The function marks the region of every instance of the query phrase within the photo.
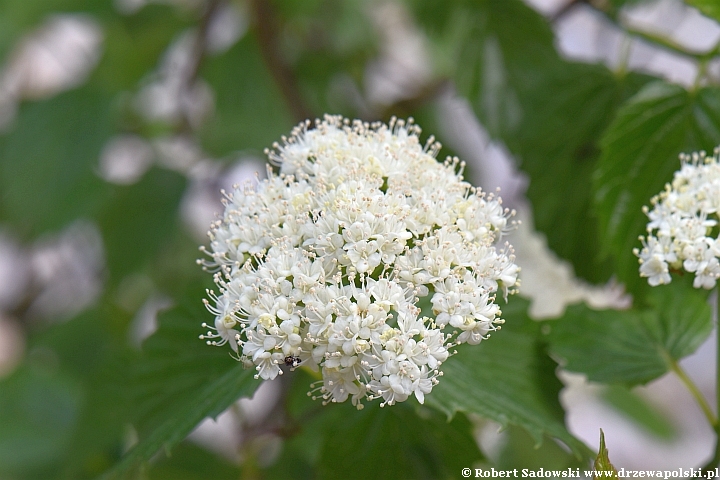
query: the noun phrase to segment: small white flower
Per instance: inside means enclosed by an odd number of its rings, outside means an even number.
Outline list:
[[[503,322],[495,300],[498,290],[505,296],[517,287],[519,271],[510,245],[497,246],[509,229],[512,212],[502,207],[500,197],[475,189],[461,178],[462,165],[456,158],[440,163],[434,159],[440,147],[431,139],[424,147],[419,141],[420,129],[411,123],[393,119],[389,125],[364,123],[328,116],[312,128],[309,122],[299,125],[285,142],[267,153],[280,174],[269,171],[267,180],[244,185],[225,195],[225,211],[210,231],[209,261],[200,262],[214,272],[220,295],[209,294],[215,304],[206,306],[215,316],[215,326],[204,336],[212,346],[229,343],[241,361],[256,368],[258,378],[271,379],[302,364],[323,374],[313,391],[326,402],[350,401],[361,409],[363,400],[383,399],[381,405],[393,405],[414,395],[421,404],[437,383],[441,366],[450,355],[449,349],[461,343],[477,344]],[[416,305],[431,294],[433,318]]]
[[[640,262],[639,275],[648,278],[648,283],[652,286],[671,283],[670,271],[683,269],[696,275],[693,284],[695,288],[713,289],[720,275],[720,251],[717,236],[712,233],[718,222],[718,208],[720,204],[720,167],[717,148],[713,157],[707,157],[704,151],[680,156],[682,166],[675,174],[672,183],[667,184],[662,192],[651,199],[652,209],[643,208],[649,219],[646,237],[640,237],[642,248],[633,250]]]

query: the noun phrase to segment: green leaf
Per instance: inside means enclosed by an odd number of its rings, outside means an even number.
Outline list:
[[[297,81],[298,90],[308,110],[318,116],[325,112],[357,116],[358,106],[348,94],[348,87],[342,86],[352,84],[361,90],[368,63],[378,56],[378,39],[377,30],[371,20],[366,3],[362,0],[331,1],[321,0],[297,2],[272,2],[281,20],[283,32],[283,43],[289,53],[287,57]]]
[[[147,5],[132,15],[121,15],[116,10],[102,18],[104,33],[103,54],[99,64],[89,81],[110,91],[135,90],[138,86],[138,82],[161,64],[162,56],[174,38],[182,34],[183,30],[189,26],[188,18],[178,19],[177,9],[170,5]]]
[[[183,442],[175,448],[173,455],[154,464],[149,468],[146,479],[151,480],[205,480],[209,479],[216,480],[236,480],[241,478],[241,469],[224,459],[189,442]]]
[[[108,194],[107,184],[95,173],[100,151],[112,131],[113,117],[110,97],[89,87],[68,92],[48,100],[23,105],[11,131],[0,138],[0,220],[10,223],[21,237],[34,237],[45,231],[58,229],[79,216],[93,216]]]
[[[293,122],[274,79],[267,70],[260,55],[258,42],[254,34],[249,33],[232,48],[220,56],[208,58],[201,69],[201,75],[215,91],[216,113],[203,125],[200,134],[203,147],[212,154],[219,157],[227,156],[241,150],[254,150],[257,155],[292,129]]]
[[[708,87],[689,92],[679,86],[657,82],[646,86],[622,108],[602,139],[602,154],[594,182],[596,203],[607,254],[615,258],[618,278],[627,284],[629,289],[635,290],[641,281],[637,271],[637,259],[632,253],[633,247],[640,246],[637,237],[644,232],[647,219],[640,209],[650,203],[650,198],[661,191],[665,183],[671,180],[673,172],[681,167],[677,156],[682,152],[705,149],[710,152],[720,140],[720,88]]]
[[[57,324],[35,336],[31,342],[30,351],[44,352],[56,359],[59,375],[72,375],[82,386],[85,393],[70,445],[60,461],[53,465],[52,474],[46,473],[44,478],[94,478],[113,462],[117,451],[125,441],[126,427],[132,416],[128,407],[126,391],[120,386],[129,362],[133,357],[127,346],[126,328],[130,320],[130,315],[102,301],[100,305],[65,323]]]
[[[531,176],[526,196],[532,201],[534,225],[547,236],[548,244],[558,255],[572,261],[576,274],[590,281],[598,282],[607,280],[612,272],[611,263],[601,257],[601,241],[598,231],[598,219],[594,211],[592,199],[592,177],[600,155],[600,136],[623,101],[647,82],[647,77],[635,74],[617,76],[603,66],[564,63],[523,93],[522,104],[526,111],[517,132],[510,131],[504,134],[505,143],[521,161],[520,167]]]
[[[606,281],[612,273],[610,262],[602,258],[597,219],[592,204],[592,177],[599,155],[599,139],[619,105],[648,81],[648,76],[612,72],[603,66],[568,62],[560,58],[554,47],[553,34],[545,18],[519,0],[486,0],[457,4],[451,10],[442,2],[421,2],[415,7],[431,35],[447,46],[438,58],[454,58],[452,73],[460,93],[467,97],[478,117],[493,137],[502,140],[518,161],[522,170],[531,177],[526,196],[531,200],[536,228],[546,234],[549,246],[560,256],[572,262],[576,274],[592,282]]]
[[[348,405],[330,405],[324,408],[329,410],[335,421],[328,425],[318,464],[318,478],[325,479],[345,478],[349,479],[386,478],[440,479],[457,478],[459,471],[483,458],[472,435],[472,426],[465,416],[459,414],[450,423],[442,414],[421,406],[416,413],[410,405],[398,404],[391,407],[381,408],[374,402],[366,406],[364,410],[358,411]]]
[[[180,307],[161,316],[160,329],[143,344],[144,353],[141,360],[131,368],[129,389],[138,415],[136,422],[140,440],[102,479],[123,478],[140,464],[147,461],[162,448],[168,450],[179,443],[207,416],[216,417],[242,396],[249,396],[260,383],[252,377],[256,371],[243,368],[242,364],[232,359],[228,354],[229,348],[220,348],[208,346],[197,337],[203,331],[199,324],[210,319],[210,314],[196,307]]]
[[[18,369],[8,378],[0,383],[0,474],[9,478],[19,474],[36,471],[47,471],[47,467],[63,459],[69,449],[77,424],[85,393],[81,385],[72,376],[56,372],[37,361],[37,365],[26,365]]]
[[[548,338],[551,352],[563,361],[563,366],[568,370],[586,374],[591,381],[607,383],[621,383],[629,386],[646,383],[666,373],[672,363],[694,352],[712,331],[711,309],[706,301],[706,294],[676,283],[653,288],[648,299],[652,308],[620,311],[611,310],[595,311],[583,305],[572,305],[561,319],[547,323],[551,328]]]
[[[510,426],[503,431],[503,435],[500,441],[503,447],[494,466],[498,470],[510,470],[516,468],[525,468],[536,471],[542,468],[547,471],[564,471],[570,473],[569,469],[574,472],[579,468],[588,465],[585,459],[579,460],[554,440],[544,441],[539,447],[536,440],[525,430],[520,427]]]
[[[527,302],[514,297],[504,313],[507,322],[501,331],[494,333],[490,339],[477,346],[462,345],[457,353],[442,365],[443,375],[438,386],[426,398],[429,404],[438,407],[449,415],[459,411],[476,414],[489,418],[505,426],[511,424],[521,426],[531,434],[537,444],[541,443],[544,435],[552,436],[566,444],[576,456],[587,455],[587,448],[567,431],[564,422],[564,412],[557,397],[562,385],[555,375],[556,364],[547,356],[539,340],[538,325],[528,318],[526,312]]]
[[[112,186],[108,199],[98,217],[106,249],[108,266],[114,282],[118,282],[125,275],[137,269],[154,257],[173,236],[178,234],[178,208],[186,183],[185,178],[174,172],[156,168],[151,170],[137,183],[130,186]],[[184,259],[189,263],[194,263],[194,257]]]
[[[602,476],[593,475],[593,479],[602,478],[618,479],[618,472],[609,460],[609,453],[605,445],[605,440],[603,432],[601,428],[600,433],[600,445],[598,454],[594,462],[594,468],[595,472],[604,472]]]
[[[521,131],[521,120],[527,114],[523,100],[525,90],[544,78],[546,74],[563,65],[554,48],[552,31],[543,17],[519,0],[487,0],[482,2],[469,2],[469,8],[464,12],[456,12],[455,15],[466,15],[465,26],[470,22],[468,36],[461,38],[460,49],[455,78],[459,91],[469,99],[480,119],[494,137],[505,138],[509,133]]]
[[[717,21],[720,21],[720,3],[717,2],[717,0],[684,0],[687,4],[697,8],[699,10],[704,14],[712,18]]]

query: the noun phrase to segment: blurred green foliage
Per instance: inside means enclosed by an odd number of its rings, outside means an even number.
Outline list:
[[[57,14],[78,14],[97,23],[103,36],[99,61],[83,84],[39,98],[17,96],[18,114],[0,135],[0,230],[27,249],[79,220],[90,221],[100,231],[106,264],[100,276],[101,291],[94,303],[69,317],[55,310],[39,320],[30,308],[37,294],[33,283],[5,316],[21,328],[27,343],[20,364],[0,381],[0,478],[31,479],[136,478],[154,479],[247,478],[458,478],[462,467],[564,468],[590,464],[591,451],[567,430],[557,365],[611,386],[606,400],[663,439],[673,436],[668,421],[625,389],[663,375],[707,338],[713,326],[705,294],[680,281],[649,293],[638,277],[632,250],[647,221],[640,209],[672,177],[680,151],[711,149],[720,142],[720,89],[701,67],[696,86],[686,88],[648,74],[567,60],[557,52],[551,22],[520,0],[409,0],[397,3],[410,24],[425,39],[432,78],[391,105],[374,104],[364,96],[371,64],[383,55],[383,37],[370,11],[378,6],[357,0],[199,0],[195,2],[160,2],[120,11],[125,2],[78,0],[27,1],[7,0],[0,3],[0,59],[10,65],[25,37]],[[527,192],[537,228],[547,236],[549,246],[587,281],[601,283],[614,276],[637,298],[635,307],[626,311],[595,311],[583,305],[571,306],[562,318],[537,322],[527,317],[528,301],[511,297],[504,313],[508,325],[477,348],[462,351],[446,361],[443,380],[421,407],[415,400],[383,409],[371,403],[361,413],[346,405],[324,406],[306,397],[312,374],[298,370],[282,379],[283,393],[267,424],[243,437],[241,466],[184,439],[204,418],[217,416],[242,397],[251,397],[260,383],[223,349],[209,348],[197,338],[209,316],[201,302],[212,279],[195,264],[198,240],[183,218],[183,204],[198,185],[200,166],[209,158],[221,173],[241,157],[257,157],[302,119],[329,113],[382,121],[391,115],[416,116],[426,127],[439,124],[438,97],[446,84],[453,84],[493,139],[504,144],[530,180]],[[101,177],[100,159],[109,140],[120,134],[134,134],[153,146],[157,140],[182,137],[201,152],[189,165],[174,166],[155,151],[154,164],[131,185],[110,183]],[[138,104],[139,92],[162,77],[163,61],[175,68],[187,60],[189,68],[174,79],[179,89],[206,85],[213,107],[196,119],[186,103],[175,116],[148,116]],[[241,20],[236,39],[218,50],[209,49],[207,33],[221,8],[235,8]],[[165,298],[174,306],[159,315],[159,328],[138,348],[130,338],[150,299]],[[475,442],[476,424],[490,419],[507,429],[500,455],[491,459]],[[170,61],[165,57],[184,34],[193,40],[189,58]],[[600,13],[612,20],[626,1],[599,2]],[[713,1],[687,0],[706,14],[720,21]],[[278,442],[277,456],[266,459],[268,434]],[[688,56],[706,64],[718,51]],[[208,185],[219,200],[220,181],[215,177]]]

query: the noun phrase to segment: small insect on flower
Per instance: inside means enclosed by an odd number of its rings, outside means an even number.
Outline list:
[[[462,178],[463,163],[454,157],[439,163],[435,158],[441,147],[431,136],[424,145],[419,141],[420,129],[411,121],[392,119],[389,125],[348,120],[338,116],[327,116],[322,120],[301,123],[284,142],[265,152],[277,171],[268,168],[268,178],[241,186],[224,195],[224,212],[209,230],[210,249],[200,248],[210,258],[199,262],[213,272],[218,294],[209,292],[208,310],[217,318],[205,338],[212,338],[211,345],[229,344],[241,362],[256,369],[256,378],[272,379],[284,372],[282,368],[303,366],[320,371],[322,377],[310,394],[326,403],[350,401],[360,409],[363,401],[382,398],[381,406],[402,402],[414,395],[421,404],[442,375],[441,366],[456,345],[481,343],[504,322],[495,298],[516,292],[519,271],[511,246],[501,240],[515,225],[499,197],[474,188]]]
[[[294,368],[300,365],[301,361],[299,357],[290,355],[287,355],[284,360],[284,364],[289,367],[293,367]]]

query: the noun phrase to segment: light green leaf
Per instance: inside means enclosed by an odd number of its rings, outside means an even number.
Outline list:
[[[622,108],[602,139],[602,154],[595,177],[595,198],[607,254],[615,259],[617,276],[633,291],[641,281],[637,271],[637,260],[631,249],[639,246],[638,235],[644,233],[648,218],[641,211],[642,206],[649,204],[650,198],[661,191],[665,183],[671,180],[673,172],[681,167],[677,156],[682,152],[704,149],[711,152],[720,140],[720,88],[708,87],[689,92],[679,86],[658,82],[645,87]]]
[[[604,433],[601,428],[600,433],[600,445],[598,454],[594,462],[594,468],[595,472],[603,472],[603,475],[594,475],[593,479],[601,478],[618,479],[618,472],[609,460],[609,452],[605,445]]]
[[[438,407],[449,415],[457,411],[477,414],[491,419],[503,425],[518,425],[527,430],[539,445],[545,435],[552,436],[566,444],[576,456],[588,455],[587,448],[567,431],[564,422],[564,412],[558,400],[558,394],[562,385],[555,375],[556,364],[548,357],[538,339],[538,325],[528,319],[525,313],[527,302],[515,297],[503,312],[507,322],[505,327],[477,346],[462,345],[458,352],[442,365],[443,374],[439,384],[426,399],[429,404]]]
[[[653,288],[648,299],[652,309],[618,311],[612,310],[595,311],[581,305],[571,306],[562,318],[548,323],[551,328],[548,338],[551,352],[562,360],[565,369],[586,374],[591,381],[610,383],[621,383],[629,386],[643,384],[664,374],[669,370],[670,363],[694,352],[712,331],[711,310],[706,301],[706,293],[689,289],[676,281],[669,285]]]
[[[229,348],[218,348],[205,345],[197,336],[203,332],[199,324],[209,319],[210,314],[196,307],[175,309],[163,315],[159,330],[144,343],[144,356],[130,371],[131,381],[127,387],[138,412],[135,424],[141,439],[102,479],[122,478],[143,462],[147,461],[162,448],[168,450],[179,443],[207,416],[215,417],[227,408],[240,397],[250,395],[260,383],[253,378],[255,370],[243,368],[242,364],[232,359],[228,354]]]
[[[687,4],[697,8],[704,14],[712,18],[717,21],[720,21],[720,3],[716,0],[684,0]]]

